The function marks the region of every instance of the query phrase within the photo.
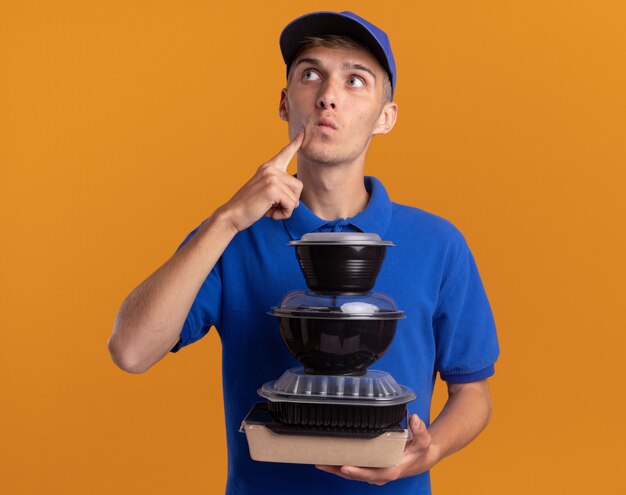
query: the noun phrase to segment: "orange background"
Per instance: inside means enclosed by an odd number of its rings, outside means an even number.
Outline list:
[[[415,205],[450,219],[463,231],[475,255],[496,316],[503,353],[491,382],[495,416],[486,431],[465,450],[445,460],[432,471],[435,493],[497,494],[616,493],[624,483],[619,471],[626,439],[622,371],[625,338],[624,295],[626,123],[626,7],[622,1],[325,2],[93,1],[3,1],[0,7],[0,328],[0,491],[11,494],[158,493],[208,494],[222,492],[227,472],[220,378],[220,346],[216,333],[155,365],[146,375],[127,375],[112,364],[106,346],[115,313],[127,293],[171,255],[185,235],[239,188],[259,165],[287,143],[286,127],[276,114],[285,74],[276,39],[285,23],[310,9],[354,10],[390,32],[398,65],[399,122],[390,135],[374,140],[366,172],[383,180],[394,201]],[[434,410],[442,406],[446,389],[438,384]]]

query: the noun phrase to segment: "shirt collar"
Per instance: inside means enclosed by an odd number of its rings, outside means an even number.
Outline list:
[[[297,241],[306,233],[318,231],[358,231],[378,234],[382,240],[390,224],[392,205],[386,190],[381,182],[374,177],[364,176],[364,185],[370,196],[368,203],[365,209],[353,217],[345,219],[341,218],[329,221],[318,217],[301,201],[299,206],[293,211],[291,217],[283,221],[290,238]]]

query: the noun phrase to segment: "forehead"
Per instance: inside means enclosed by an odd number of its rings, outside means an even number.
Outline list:
[[[315,46],[301,50],[294,58],[290,71],[297,65],[298,61],[304,58],[308,58],[318,60],[322,66],[337,67],[348,70],[352,65],[362,65],[368,68],[377,75],[384,73],[384,70],[374,55],[366,49],[359,48]]]

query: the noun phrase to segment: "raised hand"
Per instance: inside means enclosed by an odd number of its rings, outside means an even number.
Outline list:
[[[245,229],[264,216],[279,220],[289,218],[294,210],[298,205],[303,186],[302,182],[287,173],[287,168],[292,158],[300,148],[304,139],[304,130],[301,130],[290,143],[271,159],[259,167],[252,178],[238,190],[232,198],[220,208],[226,215],[236,230],[240,231]]]

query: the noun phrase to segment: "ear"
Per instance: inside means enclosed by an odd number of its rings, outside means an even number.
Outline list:
[[[286,88],[281,89],[281,93],[278,112],[281,119],[281,120],[286,121],[288,120],[288,104],[286,96],[287,96],[287,92]]]
[[[393,102],[389,102],[384,105],[373,132],[373,134],[385,134],[391,131],[396,123],[397,117],[398,107],[397,103]]]

